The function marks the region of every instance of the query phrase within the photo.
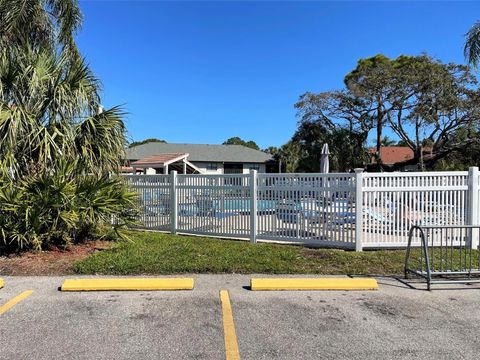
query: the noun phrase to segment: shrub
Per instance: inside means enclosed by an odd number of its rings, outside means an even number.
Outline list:
[[[71,165],[51,173],[46,173],[39,176],[30,176],[15,182],[4,179],[0,180],[0,237],[5,251],[12,251],[22,249],[29,249],[42,250],[52,244],[66,246],[73,242],[83,241],[93,236],[102,236],[107,233],[109,229],[117,231],[123,227],[134,222],[135,216],[135,193],[130,192],[121,179],[116,176],[111,177],[103,176],[98,177],[91,175],[77,178],[73,173],[69,173]],[[98,233],[100,227],[102,231]]]

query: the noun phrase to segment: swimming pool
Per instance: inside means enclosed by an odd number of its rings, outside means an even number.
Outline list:
[[[251,199],[223,199],[223,210],[228,211],[249,212],[251,208]],[[276,200],[257,200],[257,211],[271,211],[275,210],[276,204]],[[216,207],[220,210],[222,210],[222,200],[216,200]]]
[[[193,203],[182,203],[178,204],[179,216],[192,216],[196,215],[207,216],[209,215],[220,216],[223,214],[228,215],[243,213],[249,213],[251,209],[251,199],[216,199],[212,200],[208,199],[200,199]],[[257,200],[257,211],[261,212],[274,211],[276,206],[276,201],[272,200]]]

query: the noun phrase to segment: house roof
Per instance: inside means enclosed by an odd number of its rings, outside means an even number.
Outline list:
[[[408,147],[404,146],[385,146],[380,148],[380,157],[383,164],[390,165],[412,159],[414,156],[413,150]],[[431,147],[424,147],[423,152],[424,156],[429,156],[431,151]],[[371,148],[369,153],[375,154],[376,150],[375,148]]]
[[[190,155],[187,153],[161,153],[163,154],[152,155],[133,162],[131,164],[132,167],[138,166],[153,165],[158,165],[163,166],[171,163],[188,157]]]
[[[249,163],[263,163],[272,160],[272,155],[240,145],[219,145],[197,144],[187,144],[159,143],[153,142],[136,146],[126,149],[127,160],[134,160],[143,159],[153,155],[179,153],[189,153],[188,160],[192,162],[226,162]]]

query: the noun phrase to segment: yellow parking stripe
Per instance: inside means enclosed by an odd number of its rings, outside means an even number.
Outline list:
[[[61,287],[61,291],[139,291],[162,290],[190,290],[194,288],[194,279],[190,278],[103,278],[101,279],[69,279],[65,280]]]
[[[251,290],[257,291],[264,290],[334,290],[377,290],[378,288],[377,280],[370,278],[259,278],[255,279],[251,278]]]
[[[32,290],[28,290],[23,292],[17,296],[10,300],[6,303],[0,307],[0,315],[1,315],[7,311],[21,301],[25,299],[33,293],[33,291]]]
[[[226,360],[239,360],[240,358],[237,340],[232,311],[228,290],[220,290],[220,297],[222,308],[224,331],[224,338],[226,354]]]
[[[3,288],[4,284],[4,281],[1,277],[0,279],[0,289]]]

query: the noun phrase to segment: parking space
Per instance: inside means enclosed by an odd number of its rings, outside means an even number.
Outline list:
[[[475,359],[480,347],[480,314],[478,310],[480,291],[478,286],[463,286],[430,292],[412,289],[393,279],[379,279],[380,291],[353,291],[252,292],[248,288],[250,277],[237,275],[195,275],[196,284],[194,291],[81,292],[64,293],[57,290],[65,278],[57,277],[5,277],[5,288],[0,290],[0,306],[25,290],[33,290],[33,294],[17,304],[0,316],[1,351],[0,359],[88,359],[226,359],[222,307],[219,294],[222,289],[228,290],[241,359],[447,359]]]
[[[476,310],[479,304],[480,289],[463,291],[453,290],[431,292],[412,290],[393,280],[380,280],[380,292],[290,292],[246,293],[236,290],[231,293],[232,299],[237,299],[234,308],[241,354],[244,359],[438,359],[473,359],[477,357],[480,344],[477,334],[480,330],[480,313]]]
[[[10,278],[5,280],[7,294],[2,295],[2,302],[22,291],[27,285],[35,291],[33,295],[1,316],[0,323],[2,349],[0,359],[72,359],[77,358],[90,359],[224,359],[224,351],[221,313],[218,298],[203,292],[162,292],[158,291],[144,292],[101,292],[67,293],[56,290],[62,282],[63,278]]]

